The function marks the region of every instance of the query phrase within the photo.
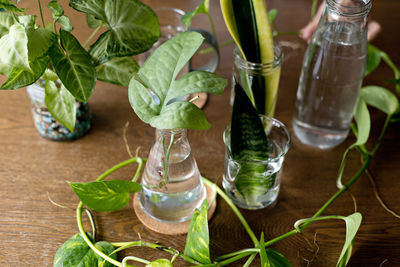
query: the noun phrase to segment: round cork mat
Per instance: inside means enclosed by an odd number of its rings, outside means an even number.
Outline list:
[[[152,218],[144,212],[140,206],[138,198],[138,194],[135,194],[133,198],[133,204],[135,213],[139,220],[148,228],[156,232],[163,234],[169,235],[186,234],[188,231],[191,219],[184,222],[178,223],[169,223],[161,222]],[[209,204],[212,200],[214,195],[215,195],[215,191],[206,185],[205,186],[207,193],[206,197]],[[208,210],[208,220],[210,220],[214,213],[216,208],[216,198]]]
[[[199,93],[192,94],[188,97],[188,101],[189,100],[197,96],[199,97],[193,101],[193,105],[194,104],[201,109],[206,105],[208,97],[208,94],[204,92]]]

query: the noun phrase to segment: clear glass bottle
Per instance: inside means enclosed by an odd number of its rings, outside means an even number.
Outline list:
[[[148,215],[157,220],[165,222],[182,222],[190,219],[195,209],[200,207],[203,201],[206,197],[206,193],[196,161],[192,154],[190,145],[187,138],[187,129],[156,129],[156,140],[151,149],[146,164],[141,180],[142,187],[143,189],[138,196],[141,207]]]
[[[323,15],[308,47],[303,60],[303,65],[298,87],[295,115],[293,121],[294,132],[302,143],[322,149],[334,147],[342,142],[347,137],[358,95],[364,74],[366,61],[367,39],[367,30],[366,19],[371,7],[371,0],[326,0],[326,7]]]
[[[86,133],[90,129],[91,123],[91,113],[87,103],[76,101],[76,120],[74,132],[72,132],[57,121],[50,113],[45,103],[45,97],[44,80],[38,80],[37,82],[31,85],[27,86],[27,92],[31,102],[31,107],[34,124],[40,135],[51,140],[58,141],[70,141],[80,137]],[[56,81],[56,85],[60,85],[60,81]]]

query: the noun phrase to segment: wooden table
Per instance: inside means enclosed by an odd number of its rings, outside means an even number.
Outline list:
[[[74,209],[79,201],[65,181],[92,181],[105,170],[129,157],[122,137],[125,123],[130,122],[127,132],[127,140],[133,152],[140,146],[139,155],[146,157],[154,138],[154,131],[135,116],[128,102],[127,89],[98,82],[94,93],[89,102],[93,113],[92,128],[88,134],[76,141],[67,143],[49,141],[39,136],[32,123],[29,101],[25,90],[3,91],[0,98],[0,261],[3,266],[52,266],[54,254],[60,245],[71,236],[78,232]],[[267,241],[292,229],[296,220],[312,216],[337,190],[335,179],[343,152],[355,139],[350,137],[340,146],[328,151],[315,150],[304,146],[293,136],[292,146],[285,161],[282,186],[278,204],[272,210],[242,211],[257,235],[264,231]],[[351,189],[357,201],[357,210],[363,214],[363,222],[355,241],[354,253],[348,266],[396,266],[400,266],[400,220],[392,216],[381,207],[367,178],[364,174]],[[223,130],[229,121],[230,107],[229,102],[230,86],[222,96],[211,96],[204,110],[213,127],[207,131],[191,131],[188,135],[202,175],[220,183],[224,161]],[[345,227],[342,221],[326,221],[316,223],[304,231],[304,235],[295,235],[272,246],[281,252],[296,266],[307,266],[305,259],[310,259],[306,238],[311,242],[315,239],[320,251],[310,266],[335,266],[344,242]],[[370,168],[382,198],[392,209],[400,213],[400,173],[399,169],[400,155],[400,123],[390,126],[381,148],[372,161]],[[95,218],[98,228],[98,240],[123,241],[137,240],[139,232],[142,239],[173,247],[183,251],[186,235],[172,237],[155,233],[145,228],[137,219],[130,204],[125,209],[112,213],[96,213]],[[219,199],[216,212],[210,223],[211,253],[213,257],[253,246],[237,218],[225,202]],[[293,51],[285,48],[286,58],[283,67],[276,116],[289,127],[292,134],[291,120],[293,115],[297,85],[305,44],[296,37],[286,37],[288,41],[300,44],[301,49]],[[400,39],[398,34],[400,5],[398,0],[374,0],[373,17],[383,25],[383,31],[373,43],[392,56],[394,62],[400,65]],[[311,0],[273,0],[268,3],[270,7],[276,7],[279,11],[277,23],[282,31],[296,30],[307,23],[311,4]],[[349,194],[345,192],[323,215],[348,215],[354,212],[353,202]],[[232,47],[226,47],[221,50],[221,62],[217,73],[230,80],[232,64]],[[211,12],[217,25],[218,39],[221,43],[230,39],[220,13],[218,1],[214,0]],[[67,13],[74,23],[76,35],[82,40],[89,35],[82,15],[67,8]],[[384,81],[393,77],[390,68],[382,67],[366,79],[365,83],[389,86]],[[170,256],[150,249],[139,248],[128,250],[126,254],[143,256],[149,259]],[[357,152],[350,155],[345,174],[346,180],[360,168],[359,156]],[[384,115],[372,109],[373,130],[370,138],[375,141],[384,119]],[[129,179],[136,167],[131,166],[114,173],[111,178]],[[196,3],[181,0],[168,3],[189,11]],[[20,1],[37,12],[35,1]],[[49,197],[56,202],[72,209],[65,209],[55,206],[49,201]],[[153,7],[162,5],[162,1],[150,1]],[[198,24],[207,25],[207,21],[200,18]]]

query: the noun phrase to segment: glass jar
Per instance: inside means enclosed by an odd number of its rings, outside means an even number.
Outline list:
[[[263,160],[255,159],[250,159],[240,160],[234,159],[231,152],[230,127],[228,126],[224,132],[225,154],[225,164],[223,178],[223,187],[228,195],[236,205],[242,208],[254,210],[255,209],[261,209],[267,207],[273,207],[276,203],[280,188],[283,162],[286,154],[290,147],[290,135],[284,124],[275,119],[260,115],[260,118],[263,123],[268,142],[269,149],[267,158]]]
[[[334,147],[344,141],[348,134],[351,121],[364,74],[366,62],[367,40],[367,32],[366,19],[371,7],[371,0],[326,0],[325,10],[305,54],[297,92],[296,109],[293,121],[294,132],[302,143],[322,149]]]
[[[236,46],[233,56],[234,58],[233,77],[231,99],[231,105],[233,105],[234,97],[234,87],[237,81],[247,92],[253,92],[247,94],[256,108],[258,114],[262,114],[273,118],[277,99],[283,53],[279,44],[275,43],[274,46],[274,59],[272,62],[256,63],[245,60]]]
[[[27,87],[27,92],[31,102],[31,107],[34,124],[40,135],[46,138],[56,141],[70,141],[80,137],[86,133],[90,129],[91,123],[91,114],[87,103],[76,101],[76,120],[74,132],[72,132],[57,121],[50,113],[45,104],[45,96],[44,81],[40,80],[35,83]]]
[[[141,180],[142,187],[142,191],[138,194],[140,206],[146,214],[157,220],[171,223],[182,222],[190,219],[195,209],[199,209],[202,203],[206,197],[206,193],[196,161],[191,151],[191,147],[188,141],[186,129],[156,129],[156,140],[151,149],[146,164]]]

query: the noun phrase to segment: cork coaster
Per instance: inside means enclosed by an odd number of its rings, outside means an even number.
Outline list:
[[[163,234],[169,235],[186,234],[188,230],[191,220],[179,223],[169,223],[161,222],[152,218],[143,211],[140,206],[138,198],[138,194],[135,194],[133,198],[133,204],[136,215],[141,222],[148,228],[156,232]],[[205,185],[206,190],[208,195],[206,197],[209,204],[216,191]],[[208,211],[208,220],[210,220],[214,213],[216,208],[216,198],[212,204]]]
[[[201,109],[204,107],[207,102],[208,96],[208,94],[204,92],[202,92],[200,93],[191,94],[188,98],[188,100],[192,99],[194,97],[198,96],[198,98],[192,102]]]

